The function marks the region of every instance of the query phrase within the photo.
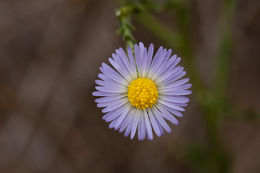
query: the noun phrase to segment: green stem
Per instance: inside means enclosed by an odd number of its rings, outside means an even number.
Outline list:
[[[215,97],[220,101],[218,102],[223,102],[226,98],[226,93],[228,80],[228,76],[230,64],[230,59],[232,51],[232,21],[234,13],[235,7],[235,0],[222,0],[222,6],[221,21],[220,26],[221,24],[221,32],[220,39],[221,37],[219,48],[219,53],[217,58],[217,62],[215,74],[215,80],[213,90]]]
[[[131,14],[136,10],[138,10],[134,7],[136,6],[132,6],[128,5],[130,6],[124,6],[116,10],[116,16],[117,16],[119,21],[119,25],[120,25],[118,30],[117,31],[118,34],[121,35],[122,35],[123,39],[126,43],[126,47],[130,46],[133,49],[135,41],[135,39],[132,33],[132,32],[134,29],[133,25],[131,23]]]
[[[177,33],[175,33],[165,26],[160,22],[153,16],[147,11],[143,8],[142,8],[141,12],[136,15],[137,19],[139,22],[141,24],[147,29],[154,35],[167,44],[172,47],[179,49],[181,48],[181,43],[180,43],[182,40],[179,34]]]

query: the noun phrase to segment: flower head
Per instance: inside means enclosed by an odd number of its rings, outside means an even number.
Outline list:
[[[185,96],[191,94],[190,89],[192,85],[188,83],[189,79],[187,78],[181,79],[186,73],[182,67],[177,64],[180,62],[181,58],[176,55],[171,55],[173,50],[167,50],[162,47],[160,47],[154,56],[154,47],[151,43],[148,49],[141,43],[134,45],[134,55],[130,47],[128,49],[128,56],[122,48],[117,49],[115,53],[112,54],[112,58],[109,58],[110,66],[103,62],[100,68],[101,73],[98,74],[99,79],[95,81],[98,86],[95,87],[97,91],[92,92],[94,96],[100,96],[95,101],[98,107],[103,107],[102,112],[106,114],[102,117],[105,121],[110,122],[109,127],[124,133],[125,137],[130,136],[132,140],[137,132],[138,134],[138,140],[144,140],[146,136],[148,140],[153,140],[153,130],[157,136],[161,136],[165,131],[170,133],[171,129],[167,123],[166,120],[176,125],[179,123],[176,117],[183,117],[182,113],[189,100],[190,99]]]

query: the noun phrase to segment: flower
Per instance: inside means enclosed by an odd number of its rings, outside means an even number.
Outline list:
[[[181,58],[176,55],[171,56],[172,51],[171,49],[167,50],[162,47],[161,46],[153,57],[154,47],[151,43],[148,49],[140,42],[139,45],[135,44],[134,47],[134,55],[132,49],[128,46],[128,56],[122,48],[117,49],[112,55],[113,58],[108,59],[112,67],[103,62],[100,68],[101,73],[98,74],[99,79],[95,81],[98,86],[95,87],[96,91],[91,94],[100,97],[95,100],[97,107],[103,107],[102,112],[106,114],[102,117],[106,122],[110,122],[109,127],[124,133],[125,137],[130,136],[132,140],[137,132],[138,134],[138,139],[143,141],[147,135],[147,139],[153,140],[153,130],[158,137],[164,134],[164,130],[169,133],[172,131],[166,121],[167,120],[175,125],[179,123],[175,117],[183,117],[182,113],[189,100],[190,99],[185,96],[191,94],[190,89],[192,85],[188,83],[189,79],[187,78],[181,79],[186,73],[183,68],[177,64],[180,62]]]

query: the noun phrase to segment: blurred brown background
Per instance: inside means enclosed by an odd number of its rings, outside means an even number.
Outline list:
[[[179,126],[173,128],[173,132],[151,141],[140,142],[123,137],[123,135],[108,128],[108,124],[102,120],[101,110],[96,108],[91,92],[94,90],[94,81],[97,77],[99,65],[109,57],[116,48],[124,46],[120,36],[114,34],[119,25],[113,11],[119,6],[113,0],[0,0],[0,173],[14,173],[54,172],[71,173],[96,172],[174,172],[179,173],[194,172],[182,158],[180,151],[186,145],[193,142],[205,142],[204,128],[200,112],[195,99],[191,96],[191,102]],[[260,0],[239,0],[234,23],[234,49],[232,59],[228,94],[231,100],[241,108],[255,109],[260,112],[260,16]],[[223,121],[221,127],[221,133],[225,146],[230,152],[233,157],[233,163],[230,171],[234,173],[260,173],[260,129],[259,122],[230,118]],[[213,55],[218,41],[219,0],[193,0],[194,25],[193,32],[193,43],[196,54],[196,62],[204,79],[210,87],[213,79],[210,70],[215,62]],[[163,43],[159,41],[139,24],[135,22],[136,29],[134,33],[138,41],[142,41],[147,45],[152,41],[157,48]],[[157,16],[163,22],[174,28],[174,20],[167,14]]]

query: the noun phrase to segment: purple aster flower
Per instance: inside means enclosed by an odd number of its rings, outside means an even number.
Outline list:
[[[115,53],[112,54],[112,58],[108,59],[112,66],[110,66],[103,62],[100,68],[101,73],[98,74],[99,79],[95,81],[98,86],[94,87],[97,91],[93,91],[93,95],[100,97],[95,100],[97,107],[103,107],[102,111],[105,115],[102,117],[106,122],[110,122],[109,127],[124,133],[125,138],[130,135],[131,140],[138,133],[138,140],[144,140],[146,136],[148,140],[153,140],[153,130],[157,136],[161,136],[165,131],[170,133],[171,129],[167,123],[166,120],[176,125],[179,123],[176,117],[183,117],[182,113],[189,100],[190,99],[185,96],[191,94],[190,89],[192,85],[188,83],[189,79],[187,78],[181,79],[186,73],[183,68],[177,64],[180,62],[181,58],[176,55],[171,55],[173,50],[160,47],[154,56],[154,47],[151,43],[148,49],[141,43],[134,45],[134,54],[129,46],[127,56],[122,48],[117,49]]]

